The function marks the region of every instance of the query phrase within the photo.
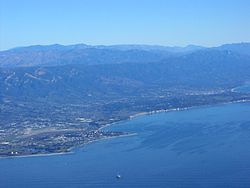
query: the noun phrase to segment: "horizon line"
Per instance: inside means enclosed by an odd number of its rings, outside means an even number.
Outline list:
[[[0,49],[1,53],[3,51],[7,51],[16,49],[21,48],[26,48],[38,46],[44,47],[47,46],[57,46],[55,45],[62,46],[66,46],[64,47],[70,46],[81,45],[85,45],[91,47],[98,47],[105,46],[103,47],[120,46],[150,46],[176,48],[184,48],[190,46],[194,46],[206,48],[210,48],[219,47],[224,45],[241,44],[250,44],[250,41],[241,41],[239,42],[234,42],[222,43],[218,45],[211,45],[205,46],[207,45],[192,44],[192,43],[185,45],[169,45],[159,44],[141,43],[122,43],[104,44],[99,44],[81,43],[75,43],[67,44],[57,43],[39,44],[33,44],[13,47],[5,49]]]

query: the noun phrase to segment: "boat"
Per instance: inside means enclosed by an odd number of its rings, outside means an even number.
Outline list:
[[[116,176],[117,179],[120,179],[121,177],[120,173],[119,175],[118,173]]]

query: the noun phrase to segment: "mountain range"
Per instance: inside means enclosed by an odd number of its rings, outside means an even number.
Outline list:
[[[172,47],[139,45],[92,46],[81,44],[66,46],[61,45],[37,46],[22,47],[0,52],[0,98],[8,97],[33,99],[44,98],[61,99],[62,101],[66,98],[72,99],[85,99],[89,95],[96,97],[115,96],[119,97],[124,96],[134,96],[149,92],[155,91],[155,93],[170,89],[175,90],[179,90],[176,88],[187,88],[195,90],[211,90],[230,89],[250,81],[250,43],[241,43],[237,44],[229,44],[211,48],[190,45],[186,47]]]
[[[146,63],[157,62],[186,55],[191,54],[196,55],[195,52],[206,51],[226,51],[240,55],[250,56],[250,43],[239,43],[237,44],[228,44],[217,47],[207,48],[201,46],[189,45],[185,47],[171,47],[152,45],[118,45],[106,46],[102,45],[94,46],[83,44],[70,45],[66,46],[57,44],[44,46],[40,45],[14,48],[9,50],[0,52],[0,67],[16,67],[39,66],[53,66],[75,64],[93,65],[104,64],[134,63]]]

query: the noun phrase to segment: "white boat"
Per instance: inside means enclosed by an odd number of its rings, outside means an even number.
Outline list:
[[[121,177],[120,173],[119,175],[118,173],[116,176],[117,179],[120,179]]]

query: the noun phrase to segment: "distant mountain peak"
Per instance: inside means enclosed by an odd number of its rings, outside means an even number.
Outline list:
[[[236,52],[236,53],[250,56],[250,42],[242,42],[240,43],[225,44],[218,47],[215,47],[215,49],[220,50],[227,50],[232,52]]]

